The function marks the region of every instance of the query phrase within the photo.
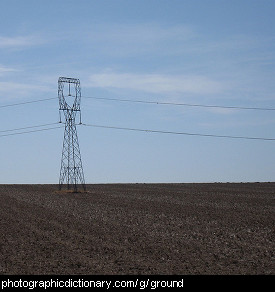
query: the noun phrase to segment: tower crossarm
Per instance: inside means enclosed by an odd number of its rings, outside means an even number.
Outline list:
[[[59,110],[63,110],[63,111],[67,110],[76,111],[80,111],[81,92],[80,87],[80,80],[75,78],[61,77],[59,77],[58,82],[58,90],[59,106]]]

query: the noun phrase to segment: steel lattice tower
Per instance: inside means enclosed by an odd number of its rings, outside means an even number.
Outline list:
[[[59,103],[60,123],[61,121],[61,111],[63,111],[65,119],[65,125],[63,145],[61,164],[59,183],[59,190],[61,190],[64,184],[67,188],[67,190],[71,190],[74,192],[78,192],[78,185],[82,185],[83,190],[86,191],[84,176],[79,145],[76,126],[75,121],[77,115],[79,115],[81,125],[81,113],[80,108],[81,94],[80,83],[79,79],[63,77],[58,78],[58,93]]]

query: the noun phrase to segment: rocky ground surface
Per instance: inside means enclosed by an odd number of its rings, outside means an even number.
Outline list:
[[[275,274],[275,236],[275,183],[244,183],[240,184],[226,183],[212,184],[121,184],[87,185],[88,193],[56,193],[57,185],[0,185],[0,274],[64,274],[68,275],[87,274],[107,274],[111,275],[128,274],[178,274],[182,275],[197,274]]]

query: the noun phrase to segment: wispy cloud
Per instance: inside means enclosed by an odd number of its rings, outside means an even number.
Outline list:
[[[20,71],[14,68],[5,66],[0,64],[0,76],[6,73],[11,72],[15,72]]]
[[[118,24],[107,25],[94,25],[86,35],[86,41],[92,44],[93,49],[100,49],[101,53],[117,56],[121,56],[138,55],[154,51],[161,53],[166,48],[176,46],[179,44],[184,43],[194,37],[194,30],[188,26],[181,25],[177,26],[167,26],[167,27],[152,23],[145,23],[141,24],[121,25]],[[170,51],[166,50],[166,54]]]
[[[45,42],[40,36],[36,36],[32,35],[34,36],[20,36],[6,37],[0,36],[0,49],[11,48],[20,48],[29,47],[37,45],[39,45]]]
[[[106,25],[100,25],[91,29],[91,36],[96,36],[96,40],[110,40],[140,42],[149,41],[147,42],[166,41],[167,39],[174,40],[186,40],[194,36],[193,30],[188,26],[181,25],[175,26],[162,26],[158,24],[150,23],[145,23],[141,24],[121,25],[118,24]]]
[[[8,82],[0,82],[0,100],[6,100],[18,98],[23,98],[27,97],[29,98],[34,96],[35,95],[39,94],[46,92],[50,92],[50,88],[47,86],[43,84],[35,84],[23,83],[15,82],[9,81],[11,82],[6,81]]]
[[[138,55],[147,53],[164,54],[167,56],[172,55],[181,55],[202,56],[216,55],[225,57],[233,60],[236,55],[241,55],[245,54],[261,47],[269,47],[273,40],[263,37],[258,37],[242,34],[237,34],[227,35],[220,37],[211,37],[207,36],[196,27],[189,25],[168,25],[166,26],[155,23],[147,23],[124,25],[126,24],[96,24],[89,28],[88,32],[78,34],[88,45],[92,45],[93,50],[100,50],[101,53],[116,56],[121,56]]]
[[[211,79],[207,77],[198,75],[173,75],[151,74],[143,74],[121,73],[112,73],[106,73],[92,74],[87,85],[92,87],[105,88],[114,88],[135,90],[152,93],[175,93],[208,94],[219,93],[223,88],[223,84],[217,81]]]

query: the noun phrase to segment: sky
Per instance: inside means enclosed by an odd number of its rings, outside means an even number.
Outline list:
[[[0,162],[0,184],[33,183],[58,183],[61,159],[64,126],[56,129],[26,133],[30,131],[57,127],[59,119],[59,108],[57,96],[57,81],[61,76],[81,79],[81,103],[82,123],[101,126],[187,133],[213,136],[187,135],[125,130],[81,125],[77,126],[84,173],[86,183],[157,183],[220,182],[255,182],[275,180],[275,141],[225,138],[215,136],[230,136],[275,138],[275,111],[222,108],[233,106],[240,107],[275,108],[275,1],[271,0],[47,0],[0,0]],[[172,103],[208,105],[217,105],[222,107],[203,107],[181,106],[161,103]],[[138,100],[159,103],[122,102],[116,99]],[[23,130],[13,129],[47,125]]]

